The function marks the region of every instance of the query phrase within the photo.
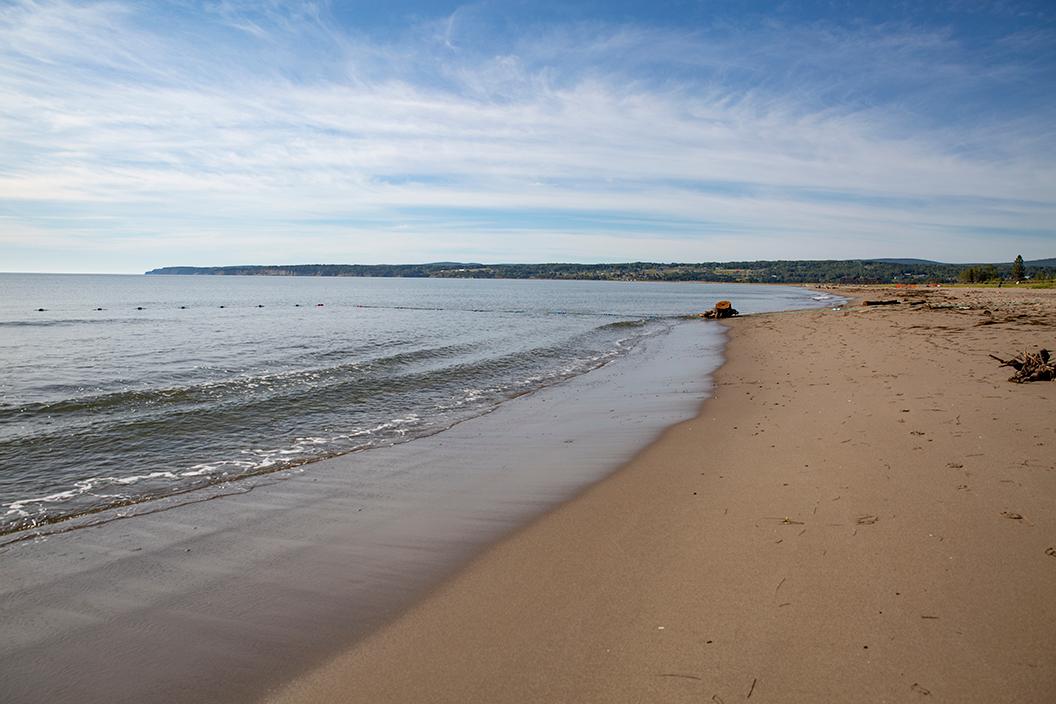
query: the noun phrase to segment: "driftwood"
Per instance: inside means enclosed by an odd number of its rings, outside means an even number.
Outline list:
[[[900,301],[896,299],[890,299],[888,300],[866,300],[862,302],[862,305],[867,306],[895,305],[900,304]]]
[[[716,303],[713,309],[707,311],[701,314],[700,317],[710,319],[721,319],[739,315],[738,311],[732,307],[731,301],[726,300],[721,300]]]
[[[1049,351],[1041,348],[1038,353],[1023,352],[1008,360],[1004,360],[994,355],[988,355],[999,362],[1002,367],[1007,366],[1012,368],[1016,371],[1008,380],[1015,383],[1021,383],[1033,381],[1047,381],[1056,380],[1056,364],[1054,364]]]

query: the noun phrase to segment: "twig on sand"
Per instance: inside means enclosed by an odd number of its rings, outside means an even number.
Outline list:
[[[752,695],[756,686],[757,682],[757,678],[753,678],[753,681],[747,694],[746,699],[749,699]]]

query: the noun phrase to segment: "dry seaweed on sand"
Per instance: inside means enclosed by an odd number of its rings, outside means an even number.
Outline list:
[[[1011,367],[1016,371],[1008,380],[1015,383],[1021,383],[1033,381],[1049,381],[1056,380],[1056,365],[1047,349],[1041,349],[1035,353],[1025,351],[1008,360],[1004,360],[992,354],[988,355],[1005,366]]]

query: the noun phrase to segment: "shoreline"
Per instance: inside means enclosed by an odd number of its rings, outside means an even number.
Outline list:
[[[0,510],[0,544],[19,541],[89,523],[114,512],[133,513],[159,499],[171,504],[169,497],[184,496],[197,501],[199,490],[216,491],[216,487],[288,470],[331,458],[443,432],[453,425],[491,411],[516,397],[585,373],[607,358],[624,356],[624,340],[618,340],[597,357],[581,356],[568,368],[545,370],[550,373],[524,379],[512,378],[508,387],[484,385],[485,402],[457,397],[433,417],[433,409],[408,404],[388,414],[364,416],[352,435],[331,437],[312,428],[302,428],[302,435],[321,435],[302,445],[299,438],[290,438],[271,446],[258,438],[247,440],[228,436],[219,444],[190,447],[196,460],[182,463],[181,447],[170,447],[153,457],[155,463],[138,462],[128,469],[97,465],[100,457],[91,457],[90,469],[56,473],[54,483],[33,482],[4,493],[4,505]],[[640,314],[648,326],[682,324],[685,315],[660,314],[652,315]],[[27,465],[42,464],[41,476],[48,476],[53,466],[41,453],[24,459]],[[752,286],[734,293],[746,296],[757,296],[764,287]],[[374,306],[346,301],[331,308],[370,308]],[[637,313],[603,315],[616,320],[639,317]],[[198,388],[189,381],[186,387],[175,384],[171,390],[175,392]],[[398,425],[406,435],[393,436],[388,428]],[[805,297],[797,302],[794,294],[784,305],[804,305]],[[101,443],[110,441],[105,426],[97,439]],[[709,289],[717,298],[730,297],[728,288],[722,293]],[[73,456],[65,465],[76,468],[79,457]],[[411,425],[402,426],[404,413],[410,413]],[[11,454],[6,459],[17,467],[19,457]],[[64,471],[62,452],[54,465]],[[155,396],[170,391],[166,388],[151,391]],[[626,333],[632,347],[636,334]],[[113,467],[120,467],[119,458],[113,457]],[[47,403],[66,402],[51,398]],[[789,295],[774,292],[774,298]],[[60,417],[59,422],[69,422],[69,418]],[[169,301],[170,307],[181,301]],[[256,450],[258,446],[274,449]]]
[[[1050,599],[1056,519],[1049,511],[1056,487],[1051,384],[1010,385],[986,354],[1051,344],[1056,297],[1037,290],[993,294],[993,290],[910,290],[895,293],[936,302],[936,308],[900,306],[755,315],[732,323],[725,363],[715,375],[716,389],[695,418],[672,427],[623,467],[492,547],[390,624],[274,694],[269,702],[739,701],[899,701],[935,695],[941,701],[1042,701],[1056,690],[1056,610]],[[866,287],[840,291],[869,295]]]
[[[0,584],[0,621],[6,636],[0,647],[0,674],[8,701],[69,700],[96,702],[252,701],[380,627],[497,540],[616,468],[670,424],[693,414],[721,357],[721,327],[704,321],[680,325],[633,348],[631,357],[506,403],[494,411],[420,440],[315,463],[310,471],[279,473],[258,483],[236,482],[223,495],[193,503],[154,504],[151,512],[0,547],[6,577]]]

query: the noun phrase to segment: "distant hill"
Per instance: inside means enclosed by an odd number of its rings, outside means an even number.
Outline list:
[[[969,265],[944,263],[912,259],[888,260],[792,260],[690,263],[658,263],[642,262],[599,264],[557,263],[523,264],[491,264],[446,262],[388,265],[331,264],[203,267],[166,267],[148,271],[146,275],[177,275],[365,277],[540,279],[568,279],[642,281],[691,281],[767,283],[953,283]],[[1034,278],[1056,278],[1056,258],[1025,262],[1026,273]],[[1011,273],[1011,262],[992,265],[993,275],[1008,278]]]
[[[399,265],[356,265],[334,264],[227,266],[217,267],[197,267],[181,266],[156,269],[146,272],[147,275],[200,275],[275,276],[310,276],[323,277],[342,276],[365,277],[406,277],[415,278],[431,276],[434,272],[482,266],[478,264],[464,264],[449,262],[440,263]]]
[[[907,258],[877,258],[863,261],[886,263],[914,265],[938,265],[969,266],[977,266],[991,264],[998,266],[1009,264],[1006,262],[997,263],[989,262],[978,262],[959,264],[953,264],[931,260]],[[1024,265],[1030,267],[1041,267],[1045,268],[1056,267],[1056,258],[1048,258],[1050,259],[1025,260]]]
[[[870,259],[865,261],[896,264],[915,265],[934,265],[943,264],[943,263],[931,260],[907,258],[903,259],[895,258],[880,258],[876,259]]]

